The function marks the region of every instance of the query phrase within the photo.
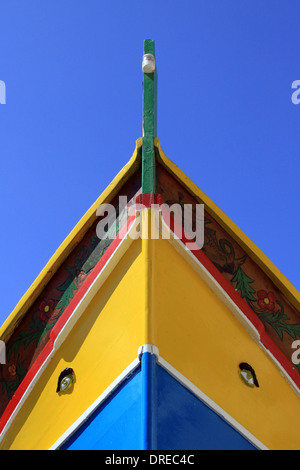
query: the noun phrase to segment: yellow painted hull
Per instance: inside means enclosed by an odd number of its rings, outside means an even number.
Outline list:
[[[155,350],[158,363],[164,364],[203,400],[208,400],[211,406],[259,448],[280,449],[300,449],[300,436],[296,431],[300,416],[299,387],[267,345],[256,323],[252,323],[242,305],[213,271],[175,238],[163,239],[160,233],[159,239],[142,238],[136,240],[126,237],[115,247],[80,301],[53,340],[53,347],[23,393],[2,429],[0,449],[48,449],[55,446],[81,418],[84,414],[135,361],[139,361],[139,349],[148,344]],[[95,217],[95,209],[100,202],[109,200],[137,168],[139,156],[137,149],[131,162],[117,180],[89,211],[49,263],[2,328],[2,338],[7,339],[30,304],[40,294],[43,283],[47,281],[49,266],[55,267],[62,262]],[[208,198],[204,195],[165,157],[160,149],[160,161],[175,179],[182,181],[196,197],[201,199],[222,225],[259,264],[296,309],[299,305],[299,294],[260,252]],[[61,371],[71,366],[75,375],[75,382],[71,392],[63,394],[56,393],[57,380]],[[241,379],[238,365],[244,362],[249,363],[255,369],[260,387],[250,389]],[[148,231],[152,212],[157,209],[146,208],[141,212],[143,232]],[[128,231],[138,223],[137,214]]]

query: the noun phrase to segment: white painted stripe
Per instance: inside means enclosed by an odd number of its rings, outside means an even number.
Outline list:
[[[140,364],[141,355],[145,352],[149,352],[156,355],[157,363],[162,367],[185,387],[226,422],[238,432],[254,446],[261,450],[268,450],[268,448],[224,410],[211,399],[168,362],[158,355],[158,349],[155,345],[147,344],[141,346],[138,351],[138,356],[115,380],[98,398],[74,423],[52,446],[49,450],[55,450],[60,448],[84,423],[97,409],[132,373],[134,373]]]
[[[151,344],[145,344],[140,347],[138,351],[138,357],[141,357],[142,354],[146,352],[153,354],[157,357],[159,356],[159,349],[155,346]]]
[[[97,409],[126,379],[130,377],[140,365],[140,361],[137,357],[111,384],[84,413],[80,416],[68,430],[53,444],[49,450],[55,450],[62,446],[84,423]]]
[[[160,226],[162,235],[166,237],[175,249],[180,253],[207,284],[210,288],[238,319],[244,326],[253,339],[260,341],[259,333],[252,323],[234,302],[224,289],[220,285],[212,275],[186,246],[170,229],[165,222],[162,216],[161,217],[162,224]],[[166,235],[171,233],[171,238]]]
[[[132,242],[135,237],[130,237],[130,231],[135,230],[138,219],[135,220],[129,230],[120,243],[115,251],[103,267],[101,271],[91,285],[56,338],[54,348],[34,377],[5,426],[0,436],[0,442],[2,441],[11,424],[54,355],[84,310],[86,304],[103,283],[118,262],[125,250]],[[174,238],[168,239],[172,244],[187,260],[236,317],[245,327],[258,346],[264,350],[276,365],[297,394],[300,398],[300,390],[270,351],[266,349],[260,341],[259,333],[250,321],[236,305],[225,291],[208,271],[185,245],[170,230],[161,216],[160,232],[166,229],[169,234],[171,233]],[[182,377],[184,381],[183,384],[199,397],[203,401],[227,421],[257,447],[261,449],[268,449],[244,428],[187,379],[159,356],[158,348],[153,345],[142,345],[139,350],[139,355],[146,351],[156,355],[159,364],[170,372],[173,371],[176,378]],[[91,406],[63,435],[50,449],[54,449],[57,443],[65,436],[64,441],[86,420],[85,415],[91,407],[96,406],[96,402],[101,399],[102,394]],[[133,365],[129,365],[116,380],[116,388],[118,385],[118,379]],[[131,364],[139,364],[139,357]],[[103,393],[109,393],[109,389],[114,383]],[[163,230],[161,226],[166,226]],[[79,311],[78,315],[75,314]]]
[[[188,263],[192,266],[211,289],[245,328],[255,342],[271,359],[297,395],[300,399],[300,389],[280,363],[268,349],[262,344],[259,332],[257,330],[253,324],[236,304],[222,287],[210,273],[195,256],[173,232],[168,227],[161,215],[160,232],[166,235],[166,237],[175,249],[184,256]],[[173,238],[167,236],[170,232]]]
[[[70,317],[59,333],[53,345],[53,349],[35,375],[4,427],[0,435],[0,443],[1,443],[12,423],[27,399],[42,374],[66,337],[83,312],[84,308],[102,285],[121,258],[128,247],[132,244],[133,238],[129,236],[130,232],[134,229],[137,223],[137,220],[135,220],[127,233],[126,233],[116,249],[109,258],[91,285],[75,308]]]
[[[119,244],[115,250],[112,254],[108,259],[100,272],[94,281],[81,299],[55,340],[55,349],[57,350],[71,330],[80,317],[86,307],[95,294],[104,283],[108,277],[115,268],[118,263],[126,251],[132,243],[133,239],[130,234],[136,227],[138,223],[138,219],[135,219],[130,228],[124,236]],[[79,316],[77,313],[79,310]]]
[[[162,357],[158,357],[157,363],[161,366],[185,387],[191,391],[191,392],[231,426],[248,440],[252,444],[257,448],[261,450],[269,450],[269,449],[232,417],[204,393],[183,375],[166,361]]]

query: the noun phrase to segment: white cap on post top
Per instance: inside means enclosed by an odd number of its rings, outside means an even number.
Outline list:
[[[151,54],[144,54],[142,63],[142,67],[143,73],[148,73],[146,74],[153,73],[155,70],[156,65],[155,62],[155,57]]]

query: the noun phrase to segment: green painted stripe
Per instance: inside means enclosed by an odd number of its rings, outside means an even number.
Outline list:
[[[156,176],[155,161],[154,138],[156,135],[156,72],[148,74],[143,73],[143,135],[142,158],[142,193],[156,193]],[[149,40],[144,40],[144,54],[150,53],[155,57],[155,51],[154,40],[147,39]]]

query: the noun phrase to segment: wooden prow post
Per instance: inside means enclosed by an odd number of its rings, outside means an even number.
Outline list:
[[[143,70],[143,134],[142,157],[142,193],[156,193],[156,174],[155,161],[154,138],[156,135],[156,87],[157,75],[155,61],[155,51],[154,40],[148,38],[144,43]]]

